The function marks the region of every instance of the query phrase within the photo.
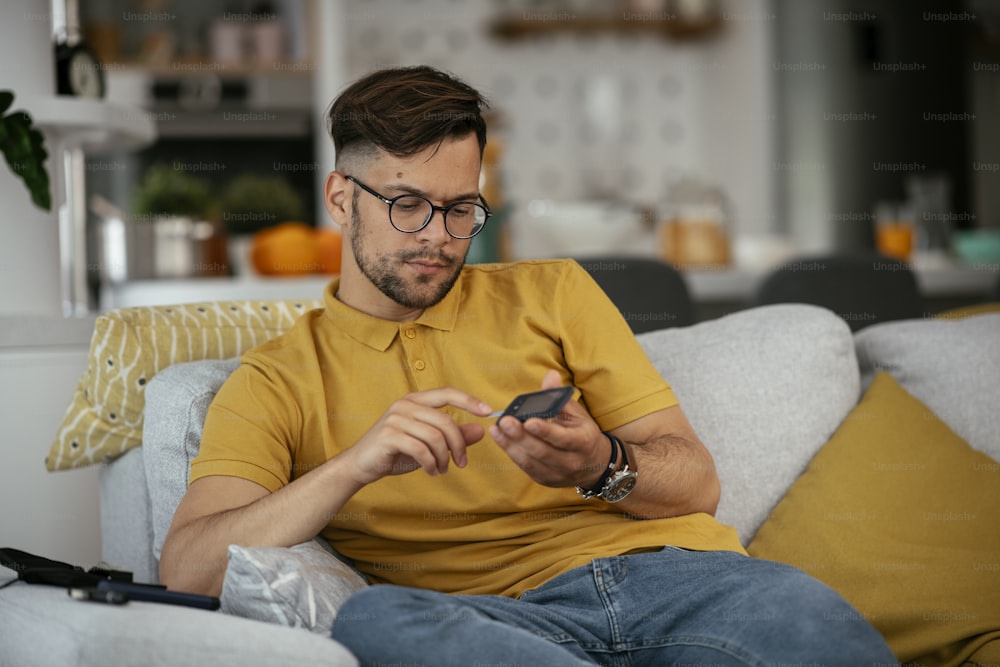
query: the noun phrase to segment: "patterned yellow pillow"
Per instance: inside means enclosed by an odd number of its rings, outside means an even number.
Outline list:
[[[145,385],[156,373],[172,364],[203,359],[222,359],[235,357],[285,331],[305,312],[323,305],[321,300],[290,300],[286,301],[222,301],[181,305],[126,308],[107,313],[97,319],[91,342],[87,368],[79,382],[45,462],[49,471],[70,469],[110,460],[141,444],[143,421]]]

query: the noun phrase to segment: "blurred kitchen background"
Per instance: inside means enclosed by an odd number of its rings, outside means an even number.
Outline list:
[[[470,261],[570,255],[615,272],[614,257],[660,258],[678,269],[694,299],[696,321],[744,308],[765,276],[806,256],[877,248],[913,267],[925,315],[997,297],[1000,256],[1000,0],[298,0],[6,0],[0,8],[0,89],[15,92],[12,110],[26,109],[45,136],[54,205],[47,211],[34,206],[17,172],[0,168],[0,404],[5,462],[0,472],[0,533],[14,546],[77,563],[95,563],[100,553],[96,466],[50,476],[41,463],[85,363],[96,315],[117,307],[225,299],[317,298],[336,269],[317,248],[336,248],[319,191],[334,158],[322,121],[325,108],[347,83],[377,67],[425,63],[452,71],[483,91],[493,103],[481,190],[498,214],[471,246]],[[57,81],[56,68],[82,52],[75,81]]]
[[[997,2],[713,0],[79,0],[82,35],[104,65],[108,100],[147,109],[156,123],[156,139],[142,151],[90,152],[87,157],[89,302],[93,308],[231,297],[280,296],[291,289],[285,280],[275,292],[271,281],[238,280],[260,276],[247,256],[251,233],[289,219],[315,226],[328,225],[318,192],[334,161],[321,112],[344,84],[377,67],[424,63],[450,70],[484,91],[494,106],[483,193],[500,214],[474,244],[470,262],[544,256],[645,255],[669,260],[686,274],[708,317],[739,306],[755,276],[802,253],[875,246],[882,221],[887,250],[931,272],[962,262],[957,242],[973,229],[1000,227],[1000,129],[1000,38]],[[170,173],[206,183],[214,203],[215,228],[160,230],[158,246],[137,192],[163,164]],[[97,234],[110,212],[92,205],[95,193],[123,212],[121,223]],[[326,277],[299,280],[292,296],[316,295]],[[235,275],[226,285],[162,280]],[[291,195],[297,203],[268,206]],[[969,260],[987,262],[974,248]]]

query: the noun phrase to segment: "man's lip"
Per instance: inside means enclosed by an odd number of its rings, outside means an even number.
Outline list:
[[[448,266],[448,265],[435,262],[428,262],[420,260],[412,260],[407,263],[410,267],[410,269],[418,275],[431,276],[436,276],[444,273]]]

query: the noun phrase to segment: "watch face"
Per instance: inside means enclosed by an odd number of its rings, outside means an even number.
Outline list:
[[[628,496],[637,484],[637,473],[633,471],[626,471],[617,472],[608,483],[604,495],[606,501],[612,503],[618,502]]]
[[[92,98],[101,98],[103,93],[103,82],[101,78],[100,64],[89,52],[81,50],[75,52],[70,58],[68,75],[71,89],[77,96]]]

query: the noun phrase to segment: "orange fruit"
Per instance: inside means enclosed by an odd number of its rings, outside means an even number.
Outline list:
[[[315,231],[316,240],[319,247],[319,252],[320,256],[319,263],[320,264],[319,271],[328,274],[340,274],[341,266],[342,236],[339,230],[328,227],[322,227]]]
[[[254,268],[262,275],[300,275],[314,273],[320,269],[320,250],[314,230],[304,223],[288,221],[280,223],[255,234],[252,240],[251,251],[251,261]]]

